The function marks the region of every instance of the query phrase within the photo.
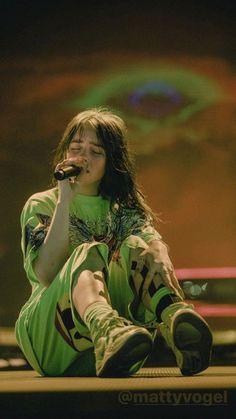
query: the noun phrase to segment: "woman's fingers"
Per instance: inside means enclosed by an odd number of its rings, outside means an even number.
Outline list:
[[[180,286],[179,287],[178,280],[176,283],[176,278],[174,274],[173,276],[173,271],[171,271],[166,268],[162,268],[160,272],[164,285],[171,290],[171,291],[182,299],[183,299],[183,293]]]
[[[185,296],[184,293],[175,274],[174,269],[171,272],[172,282],[174,286],[178,291],[182,299],[183,298],[184,300]]]
[[[183,299],[185,298],[183,291],[179,283],[174,271],[173,265],[169,259],[161,262],[154,259],[152,255],[148,251],[148,249],[145,249],[140,252],[134,252],[132,259],[133,268],[131,268],[135,279],[136,285],[136,291],[142,287],[142,291],[147,291],[149,288],[152,281],[157,285],[161,283],[169,289],[176,295]]]
[[[57,170],[62,168],[68,166],[72,165],[80,167],[87,168],[88,163],[86,158],[79,156],[75,158],[73,158],[65,159],[61,162],[58,163],[56,167]]]
[[[175,294],[179,296],[182,300],[184,298],[184,294],[175,275],[174,269],[172,264],[168,263],[160,262],[153,261],[153,259],[151,255],[146,254],[146,257],[142,256],[138,262],[137,266],[137,270],[144,270],[143,266],[146,266],[148,271],[147,277],[145,279],[146,285],[145,283],[145,288],[150,286],[150,284],[153,280],[155,283],[155,275],[158,275],[161,282]]]

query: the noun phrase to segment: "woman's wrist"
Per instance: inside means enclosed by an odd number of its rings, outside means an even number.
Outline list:
[[[66,196],[59,194],[56,205],[57,211],[57,212],[61,213],[62,212],[66,214],[68,213],[69,214],[70,205],[71,201],[68,197],[69,196]]]
[[[65,191],[59,190],[57,203],[66,206],[64,207],[69,207],[71,202],[73,198],[73,196],[72,191]]]

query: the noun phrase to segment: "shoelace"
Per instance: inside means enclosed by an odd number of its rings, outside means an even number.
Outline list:
[[[119,316],[113,311],[112,313],[109,313],[105,315],[100,319],[96,319],[94,322],[93,329],[97,331],[97,335],[95,339],[96,342],[101,336],[101,335],[109,337],[105,330],[107,330],[111,331],[118,327],[123,328],[126,326],[132,325],[132,322],[124,318]]]

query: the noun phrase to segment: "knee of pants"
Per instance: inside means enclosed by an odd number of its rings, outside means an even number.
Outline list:
[[[94,246],[89,249],[87,257],[83,264],[85,269],[87,269],[93,271],[93,272],[98,271],[104,271],[105,269],[105,264],[104,260],[97,247],[95,246]]]

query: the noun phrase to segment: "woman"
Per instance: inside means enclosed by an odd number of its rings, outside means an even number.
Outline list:
[[[88,375],[107,376],[126,376],[134,373],[141,367],[151,351],[154,332],[158,326],[166,341],[174,352],[178,366],[184,375],[196,374],[209,366],[212,337],[206,322],[185,302],[164,242],[153,226],[153,216],[136,185],[133,166],[129,156],[125,139],[125,124],[120,118],[107,110],[98,108],[81,112],[69,123],[57,149],[54,168],[58,171],[76,168],[77,172],[57,182],[54,188],[32,195],[24,206],[21,217],[24,266],[32,288],[32,294],[20,313],[16,325],[17,340],[31,366],[42,375],[59,376],[65,375],[78,376]]]

